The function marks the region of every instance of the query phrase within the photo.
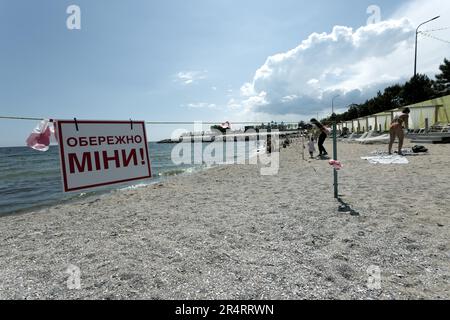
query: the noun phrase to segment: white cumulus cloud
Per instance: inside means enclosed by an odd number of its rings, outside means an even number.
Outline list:
[[[181,83],[185,85],[190,85],[202,80],[206,79],[207,75],[207,71],[187,71],[185,72],[180,72],[175,75],[175,81]]]
[[[181,105],[182,107],[186,107],[192,109],[216,109],[217,107],[217,105],[212,103],[200,102],[198,103],[190,103],[186,105]]]
[[[297,47],[287,52],[270,56],[263,65],[256,71],[252,82],[247,83],[242,86],[241,91],[243,98],[242,105],[244,110],[272,114],[311,114],[323,109],[328,106],[332,96],[338,94],[342,95],[341,102],[347,103],[358,102],[372,95],[381,87],[388,83],[399,81],[402,77],[392,67],[392,61],[398,54],[411,46],[411,39],[414,29],[407,19],[385,21],[356,29],[340,26],[334,27],[331,33],[313,33]]]
[[[414,38],[417,21],[434,17],[437,7],[442,15],[450,16],[450,4],[438,0],[414,1],[403,7],[389,20],[361,27],[355,30],[344,26],[335,26],[330,33],[313,33],[294,49],[268,57],[265,63],[256,71],[251,81],[242,85],[239,97],[230,100],[229,106],[243,117],[260,117],[257,115],[270,115],[274,118],[285,115],[296,116],[300,115],[307,116],[330,109],[332,97],[339,94],[338,106],[343,107],[352,103],[360,103],[373,96],[388,85],[409,79],[413,75]],[[438,72],[438,67],[445,55],[450,52],[448,45],[435,41],[431,48],[423,45],[419,72],[427,73],[431,76]]]

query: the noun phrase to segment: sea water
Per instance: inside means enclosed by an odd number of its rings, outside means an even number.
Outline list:
[[[149,142],[149,152],[153,178],[132,183],[116,185],[75,193],[63,193],[60,169],[59,150],[57,146],[51,146],[47,152],[39,152],[26,147],[12,147],[0,148],[0,215],[4,215],[22,211],[26,211],[105,193],[115,190],[124,190],[142,187],[154,183],[160,182],[168,177],[190,174],[212,167],[206,163],[194,165],[189,163],[178,165],[174,164],[171,157],[174,144],[161,144]],[[234,154],[224,154],[224,163],[229,165],[235,163],[236,159],[243,156],[247,159],[255,155],[260,145],[255,142],[228,142],[234,144]],[[209,144],[203,143],[201,148],[205,149]]]

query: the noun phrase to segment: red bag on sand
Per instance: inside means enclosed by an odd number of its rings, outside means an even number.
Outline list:
[[[330,159],[329,164],[332,166],[337,170],[341,170],[343,168],[343,164],[342,166],[341,162],[335,160],[331,160]]]

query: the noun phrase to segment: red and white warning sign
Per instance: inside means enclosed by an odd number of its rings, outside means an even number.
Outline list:
[[[144,121],[93,121],[57,120],[57,133],[59,145],[64,191],[68,192],[144,179],[151,178],[151,167],[148,152],[148,146]]]

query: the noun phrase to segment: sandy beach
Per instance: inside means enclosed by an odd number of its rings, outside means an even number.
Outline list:
[[[327,161],[311,160],[302,161],[299,143],[282,150],[279,175],[261,176],[258,166],[238,165],[219,167],[191,175],[174,177],[162,183],[135,190],[117,191],[110,194],[18,215],[0,217],[0,299],[313,299],[450,299],[450,219],[448,214],[450,175],[450,145],[429,145],[430,154],[408,157],[409,165],[374,165],[360,158],[376,150],[386,150],[386,145],[339,144],[339,152],[344,168],[339,174],[341,203],[333,199],[332,170]],[[67,269],[71,264],[81,270],[81,290],[69,290]],[[381,278],[380,289],[368,288],[369,268],[379,267]],[[328,139],[327,150],[333,150]]]

